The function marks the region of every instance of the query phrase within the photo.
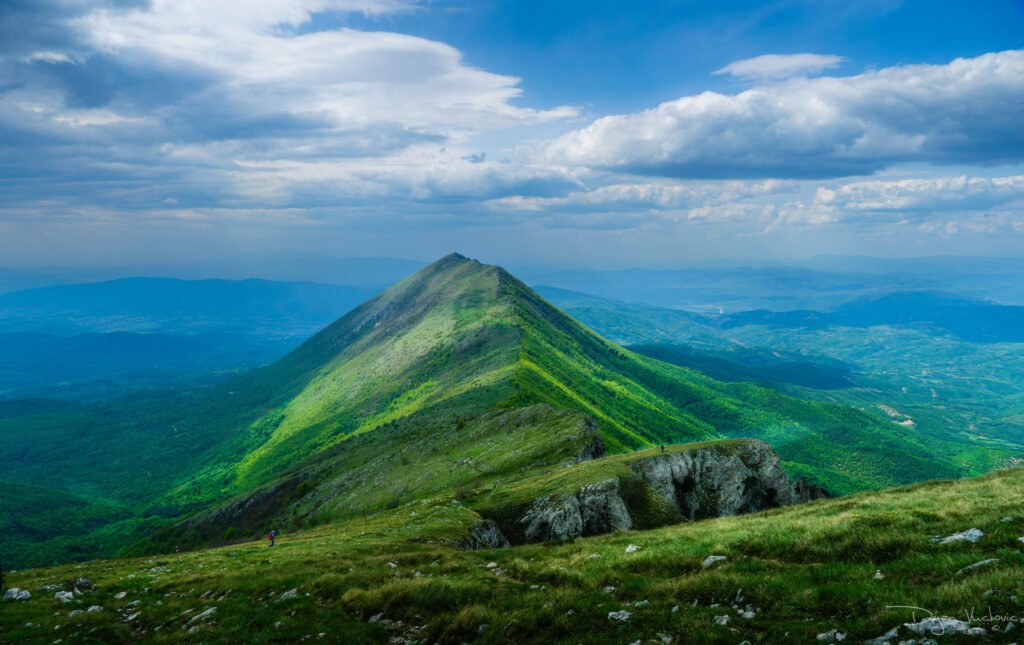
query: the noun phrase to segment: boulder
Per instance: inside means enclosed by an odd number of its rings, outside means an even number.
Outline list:
[[[4,592],[3,597],[3,601],[25,601],[31,599],[31,593],[26,590],[16,587],[11,587]]]

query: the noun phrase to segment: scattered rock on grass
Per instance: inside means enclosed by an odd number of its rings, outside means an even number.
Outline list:
[[[55,599],[63,603],[71,602],[73,600],[74,596],[72,592],[65,591],[55,592],[54,597]]]
[[[958,532],[948,536],[933,538],[933,542],[941,544],[949,544],[958,542],[967,541],[974,543],[977,542],[985,536],[984,532],[976,528],[971,528],[964,531]]]
[[[714,623],[717,625],[724,626],[728,625],[730,619],[730,615],[719,615],[714,618]]]
[[[642,548],[639,546],[634,544],[630,544],[625,548],[625,553],[628,554],[634,553],[640,550]]]
[[[846,634],[838,631],[838,630],[834,628],[826,632],[818,634],[816,638],[817,641],[827,643],[838,643],[846,640]]]
[[[711,567],[715,565],[716,563],[727,560],[727,556],[717,555],[709,555],[703,562],[702,566],[706,569]]]
[[[999,562],[999,558],[992,558],[984,560],[972,564],[965,567],[956,572],[955,576],[962,576],[982,568],[990,566]]]
[[[864,645],[891,645],[891,642],[898,637],[899,632],[899,628],[898,626],[891,629],[884,634],[876,638],[865,641]]]
[[[967,634],[971,629],[969,623],[948,617],[928,617],[916,623],[904,623],[904,627],[916,634],[924,636],[947,636]]]
[[[612,621],[624,622],[628,622],[631,617],[631,613],[625,610],[618,611],[608,612],[608,619]]]
[[[103,611],[103,607],[98,605],[93,605],[89,607],[88,606],[87,613],[96,613],[101,612]]]
[[[207,620],[211,618],[216,615],[217,611],[217,607],[211,607],[200,613],[192,617],[188,620],[187,625],[193,625],[198,622]]]
[[[3,600],[8,601],[23,601],[31,599],[31,594],[26,590],[16,587],[11,587],[4,592],[3,596]]]
[[[90,579],[83,577],[78,577],[73,581],[72,586],[77,589],[84,591],[88,591],[94,589],[95,587],[94,583]]]
[[[297,598],[298,596],[298,592],[297,588],[293,588],[284,592],[280,595],[277,601],[280,602]]]

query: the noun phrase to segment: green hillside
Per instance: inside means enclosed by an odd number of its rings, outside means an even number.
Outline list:
[[[951,616],[985,632],[983,637],[946,635],[941,642],[1016,643],[1024,588],[1024,519],[1018,502],[1024,495],[1024,471],[1017,469],[954,482],[936,482],[740,516],[577,540],[568,544],[467,551],[452,545],[479,516],[452,496],[413,502],[375,515],[292,534],[283,533],[273,550],[262,541],[157,557],[121,559],[18,572],[7,576],[7,585],[30,590],[31,600],[4,603],[0,616],[0,639],[9,642],[152,643],[236,643],[241,632],[249,642],[444,643],[574,643],[691,642],[732,645],[739,643],[813,643],[833,629],[855,644],[897,630],[891,642],[921,637],[906,627],[930,616]],[[83,576],[96,587],[67,604],[53,597]],[[949,536],[970,528],[980,529],[981,539],[937,543],[933,536]],[[726,556],[711,567],[702,564],[709,555]],[[629,612],[626,620],[610,619],[610,612]]]
[[[999,448],[965,454],[927,441],[920,434],[845,405],[803,401],[761,386],[716,381],[698,372],[637,354],[602,339],[499,268],[450,254],[350,312],[276,363],[217,386],[175,393],[133,395],[96,405],[43,404],[0,408],[0,479],[60,490],[128,508],[132,518],[103,528],[101,555],[138,539],[138,527],[166,528],[139,548],[154,550],[232,540],[262,533],[270,523],[291,529],[359,516],[454,490],[471,494],[574,460],[596,435],[610,453],[724,437],[759,437],[777,449],[791,474],[808,478],[836,494],[986,471],[1012,454]]]

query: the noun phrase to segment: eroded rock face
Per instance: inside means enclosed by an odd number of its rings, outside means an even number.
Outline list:
[[[619,482],[616,478],[601,483],[583,487],[576,495],[579,502],[580,513],[583,525],[583,535],[595,535],[633,528],[633,522],[626,506],[622,498],[619,494]]]
[[[576,463],[601,458],[605,453],[605,447],[603,441],[599,435],[597,435],[593,423],[589,418],[585,421],[588,432],[593,433],[591,440],[587,443],[576,458]]]
[[[678,517],[691,520],[740,514],[799,503],[827,496],[823,490],[802,481],[792,482],[786,475],[774,450],[762,441],[750,440],[708,446],[685,451],[663,453],[629,462],[629,468],[655,496],[662,498],[678,511]],[[517,544],[567,540],[632,528],[636,524],[623,495],[619,477],[581,487],[575,493],[550,496],[534,500],[518,517],[507,533]],[[501,534],[499,527],[493,529]]]
[[[699,519],[739,514],[793,504],[799,499],[795,489],[782,468],[779,458],[772,448],[763,442],[752,440],[728,449],[713,447],[658,455],[635,462],[630,466],[657,494],[670,502],[688,519]]]
[[[478,550],[488,548],[501,548],[510,546],[509,541],[505,537],[496,523],[491,520],[483,520],[471,528],[468,535],[461,544],[462,547],[469,550]]]
[[[581,536],[598,535],[618,530],[632,528],[633,523],[625,504],[619,493],[619,479],[611,479],[583,487],[574,494],[536,499],[519,520],[524,540],[528,543],[571,540]]]

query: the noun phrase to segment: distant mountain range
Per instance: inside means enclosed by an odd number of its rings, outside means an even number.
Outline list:
[[[0,332],[25,331],[66,335],[86,333],[124,332],[177,334],[221,332],[267,337],[307,336],[375,293],[376,289],[301,282],[202,280],[196,281],[141,277],[86,284],[49,286],[0,295]]]
[[[942,292],[914,291],[892,293],[876,298],[862,298],[845,304],[830,312],[803,310],[777,312],[762,310],[739,312],[719,317],[715,323],[726,329],[748,325],[818,329],[832,326],[871,327],[883,325],[921,327],[950,333],[967,341],[983,343],[1008,342],[1024,342],[1024,306],[1004,305]]]

